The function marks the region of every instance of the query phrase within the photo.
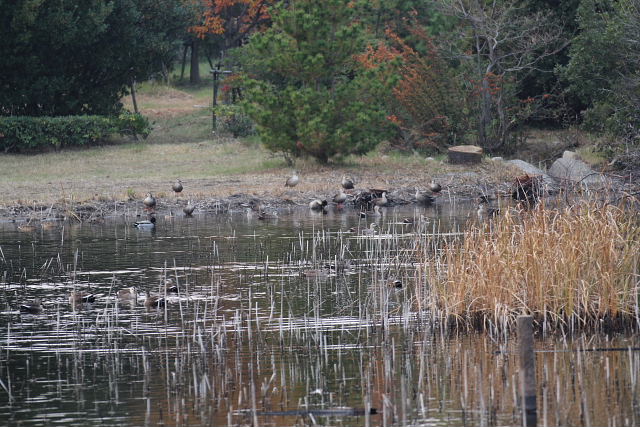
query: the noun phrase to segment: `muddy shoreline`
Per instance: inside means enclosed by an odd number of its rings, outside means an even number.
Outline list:
[[[386,190],[389,201],[388,206],[416,204],[415,194],[416,188],[425,191],[432,180],[441,184],[443,188],[436,203],[455,201],[476,202],[482,195],[494,203],[498,203],[497,199],[505,199],[505,203],[513,203],[510,197],[514,184],[514,177],[521,175],[522,171],[503,162],[485,162],[472,168],[444,165],[438,174],[430,173],[426,169],[389,171],[363,170],[352,173],[342,170],[320,169],[303,172],[300,184],[293,188],[285,187],[282,171],[267,173],[194,179],[182,178],[185,190],[178,194],[173,193],[170,182],[165,179],[133,182],[122,181],[49,183],[49,187],[30,186],[14,189],[14,194],[7,192],[0,203],[0,222],[35,222],[53,219],[83,222],[99,222],[108,217],[147,215],[142,201],[149,190],[157,200],[156,215],[183,216],[182,208],[189,203],[195,206],[194,214],[235,212],[259,205],[268,210],[278,210],[295,208],[306,209],[312,199],[326,199],[331,207],[331,200],[340,188],[340,180],[343,174],[351,174],[356,180],[356,187],[351,194],[378,189]],[[634,183],[618,182],[615,193],[622,194],[633,190]],[[360,210],[360,206],[355,206],[351,198],[346,204],[347,209]],[[61,197],[58,190],[61,186],[70,190]],[[574,190],[563,188],[564,195]]]
[[[298,191],[294,188],[274,193],[237,193],[224,197],[193,197],[187,198],[180,195],[155,196],[157,203],[154,214],[161,216],[184,216],[183,208],[189,203],[195,207],[194,215],[208,213],[212,214],[241,211],[251,207],[260,206],[265,210],[307,209],[310,201],[317,198],[326,199],[329,203],[328,208],[335,206],[331,201],[334,194],[323,194],[316,191]],[[34,202],[28,205],[20,203],[0,207],[0,222],[34,222],[52,220],[72,220],[80,222],[99,222],[105,218],[120,216],[132,217],[148,215],[142,202],[144,196],[127,200],[101,200],[99,196],[94,200],[88,200],[80,202],[56,202],[48,204]],[[509,197],[511,183],[505,182],[500,184],[481,182],[477,184],[467,184],[449,188],[445,187],[436,197],[438,203],[457,201],[472,201],[483,195],[491,199],[502,197]],[[388,207],[414,204],[418,204],[415,198],[415,187],[404,187],[400,188],[382,188],[388,191]],[[345,209],[359,211],[360,207],[354,202],[357,196],[370,190],[366,188],[349,192],[349,199],[345,204]]]

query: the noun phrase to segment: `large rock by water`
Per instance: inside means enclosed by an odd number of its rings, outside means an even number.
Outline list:
[[[511,164],[517,167],[527,174],[533,176],[541,176],[543,185],[546,192],[553,192],[557,190],[557,183],[551,176],[541,169],[527,162],[517,159],[509,160],[507,163]]]
[[[581,160],[576,153],[569,151],[565,151],[562,157],[556,160],[549,169],[548,173],[561,183],[568,184],[579,184],[591,187],[602,187],[610,184],[609,180],[602,174],[594,170],[586,163]]]

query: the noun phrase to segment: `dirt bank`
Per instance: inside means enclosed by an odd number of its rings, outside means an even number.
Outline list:
[[[82,220],[95,220],[116,214],[134,215],[143,212],[142,200],[148,190],[158,199],[156,211],[160,214],[174,213],[182,215],[182,208],[190,200],[198,212],[240,209],[252,201],[277,209],[287,206],[297,206],[306,207],[309,201],[315,198],[325,198],[329,200],[339,191],[342,175],[352,176],[356,183],[356,190],[387,189],[391,204],[415,203],[415,188],[426,190],[428,184],[433,180],[443,185],[442,198],[473,198],[483,195],[507,194],[515,176],[522,173],[517,169],[501,161],[488,161],[476,166],[453,166],[437,160],[422,160],[418,162],[408,162],[389,160],[387,165],[383,156],[375,162],[368,160],[369,166],[355,165],[337,169],[312,164],[299,170],[300,182],[294,189],[283,186],[289,171],[285,169],[243,174],[214,176],[207,178],[192,178],[181,176],[184,190],[176,196],[171,189],[172,180],[168,177],[135,180],[114,178],[102,179],[70,179],[41,185],[37,183],[24,183],[12,186],[3,195],[3,203],[0,207],[0,217],[11,220],[36,220],[55,217]]]

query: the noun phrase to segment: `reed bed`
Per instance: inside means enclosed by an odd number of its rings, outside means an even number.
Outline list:
[[[530,212],[508,211],[505,215],[484,223],[470,226],[461,238],[444,245],[441,251],[433,252],[422,251],[425,271],[423,284],[426,290],[423,303],[430,308],[435,317],[465,328],[508,330],[514,326],[517,314],[532,314],[544,331],[569,332],[579,330],[616,330],[640,327],[639,293],[640,283],[640,231],[637,210],[590,201],[558,209],[547,209],[543,206]]]

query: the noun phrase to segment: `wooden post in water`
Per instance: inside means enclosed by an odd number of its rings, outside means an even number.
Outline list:
[[[518,316],[517,321],[519,363],[519,375],[520,385],[521,407],[523,414],[523,426],[530,427],[535,427],[537,424],[536,382],[535,375],[535,365],[533,331],[533,316]]]

